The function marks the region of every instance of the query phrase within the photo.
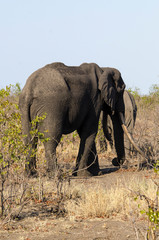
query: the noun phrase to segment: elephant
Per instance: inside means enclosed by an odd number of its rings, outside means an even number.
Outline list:
[[[38,131],[44,133],[45,137],[51,139],[44,144],[47,166],[47,173],[49,177],[53,177],[57,168],[56,149],[62,135],[63,134],[68,134],[77,129],[80,139],[80,144],[74,172],[74,175],[81,176],[87,176],[100,175],[101,171],[99,167],[98,156],[97,154],[95,140],[98,129],[99,116],[102,110],[105,114],[109,114],[116,123],[114,130],[114,134],[118,136],[116,139],[115,144],[117,155],[117,161],[120,165],[125,161],[124,139],[122,127],[121,125],[124,124],[124,107],[123,94],[125,87],[120,71],[114,68],[108,68],[104,70],[94,63],[84,63],[79,66],[66,66],[64,63],[56,62],[47,65],[39,69],[29,76],[19,98],[19,106],[21,113],[22,128],[24,136],[24,140],[25,144],[32,143],[32,147],[36,149],[37,143],[37,139],[32,139],[30,132],[31,128],[31,121],[37,116],[41,116],[46,112],[46,117],[41,124],[37,124]],[[26,164],[26,171],[28,175],[32,175],[36,174],[36,158],[32,156],[28,156],[29,164]]]
[[[135,100],[133,96],[129,91],[125,90],[124,89],[123,100],[124,98],[125,111],[124,116],[125,114],[125,124],[131,137],[132,137],[133,131],[135,124],[137,112],[137,106]],[[109,114],[104,113],[103,120],[103,128],[104,134],[109,143],[111,147],[111,149],[113,149],[115,140],[114,138],[118,137],[116,136],[114,136],[113,129],[113,125],[117,123],[116,122],[114,123]],[[133,148],[131,143],[128,138],[126,134],[124,134],[124,142],[126,157],[130,156]]]

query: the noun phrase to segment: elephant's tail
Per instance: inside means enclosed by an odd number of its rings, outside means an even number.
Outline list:
[[[26,98],[23,94],[21,94],[19,100],[19,106],[21,114],[22,131],[22,132],[24,136],[24,140],[25,144],[29,144],[31,140],[31,137],[30,133],[31,129],[31,125],[30,108],[30,103],[29,99],[28,102]]]

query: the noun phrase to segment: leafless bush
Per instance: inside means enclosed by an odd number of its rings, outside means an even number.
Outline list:
[[[154,107],[150,106],[152,105],[139,108],[136,124],[134,131],[134,138],[142,151],[144,152],[146,158],[142,159],[140,155],[137,155],[138,160],[141,162],[145,159],[149,166],[153,167],[153,164],[157,162],[159,159],[159,144],[158,146],[159,140],[159,113],[158,115],[159,107],[157,103]]]

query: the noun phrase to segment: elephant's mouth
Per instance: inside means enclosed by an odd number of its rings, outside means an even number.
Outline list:
[[[119,116],[121,121],[121,125],[124,132],[128,138],[129,140],[137,151],[144,157],[145,157],[145,155],[138,146],[137,146],[132,138],[132,137],[128,131],[128,130],[125,124],[124,117],[122,113],[119,113]]]

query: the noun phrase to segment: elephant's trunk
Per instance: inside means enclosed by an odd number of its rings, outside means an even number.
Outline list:
[[[124,132],[128,138],[129,140],[137,151],[144,157],[145,157],[145,155],[138,146],[137,146],[132,138],[132,137],[128,131],[128,130],[125,124],[123,113],[120,112],[119,115],[121,123],[122,128]]]

